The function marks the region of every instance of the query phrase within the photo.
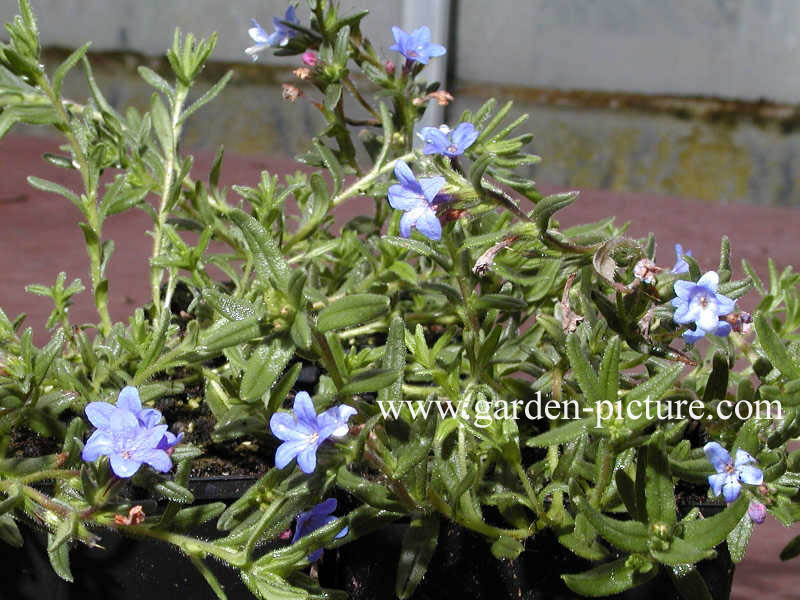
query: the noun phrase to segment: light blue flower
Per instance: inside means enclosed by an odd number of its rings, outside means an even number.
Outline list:
[[[389,50],[400,52],[407,60],[427,64],[430,58],[444,55],[446,51],[445,47],[437,44],[430,43],[431,35],[430,29],[425,25],[411,32],[410,34],[396,26],[391,29],[396,43],[389,47]]]
[[[91,402],[86,407],[85,412],[90,422],[97,428],[88,439],[82,452],[82,459],[88,462],[96,461],[100,456],[109,456],[112,471],[119,477],[124,478],[132,477],[144,463],[161,472],[168,472],[173,466],[167,450],[179,442],[182,436],[175,436],[167,431],[167,425],[161,424],[161,413],[154,409],[142,409],[138,392],[135,387],[127,386],[120,392],[116,405],[104,402]]]
[[[347,420],[357,412],[353,407],[342,405],[332,407],[317,416],[312,400],[307,392],[302,391],[296,394],[292,414],[282,412],[273,414],[270,420],[270,428],[273,434],[283,442],[276,451],[275,464],[278,468],[284,468],[292,459],[297,458],[298,465],[303,472],[308,474],[314,472],[316,465],[316,452],[320,445],[330,437],[340,437],[346,435],[349,429]]]
[[[338,519],[331,514],[337,509],[337,500],[334,498],[329,498],[315,506],[307,512],[300,513],[297,518],[294,534],[292,539],[292,543],[324,526]],[[316,562],[321,556],[324,551],[320,548],[308,555],[309,562]],[[337,539],[344,537],[349,532],[346,526],[334,537]]]
[[[688,249],[685,253],[681,244],[676,243],[675,246],[676,262],[671,271],[674,274],[679,274],[688,273],[690,269],[688,263],[683,259],[684,255],[693,256],[692,251]]]
[[[695,323],[695,330],[688,330],[682,335],[687,343],[694,343],[709,333],[720,336],[727,336],[731,331],[731,325],[725,321],[721,321],[719,317],[729,314],[735,309],[735,301],[717,292],[719,278],[716,272],[710,271],[703,275],[697,283],[680,280],[674,282],[674,291],[677,297],[672,300],[672,306],[676,309],[673,318],[677,324],[684,324]]]
[[[730,503],[737,499],[742,489],[742,483],[750,485],[760,485],[763,481],[763,472],[755,466],[756,461],[748,452],[737,448],[735,461],[732,461],[729,452],[717,442],[708,442],[703,448],[705,455],[717,473],[708,476],[708,482],[714,496],[719,496],[721,492],[726,502]]]
[[[251,19],[252,27],[247,31],[253,41],[256,42],[253,46],[246,48],[245,52],[255,61],[259,53],[270,47],[282,47],[288,44],[289,40],[296,35],[296,31],[282,22],[283,21],[299,25],[299,21],[296,16],[294,6],[290,5],[287,9],[283,20],[276,17],[273,18],[273,24],[275,31],[268,35],[255,19]]]
[[[423,149],[423,154],[441,154],[446,156],[453,157],[463,154],[465,150],[473,144],[479,135],[479,131],[470,122],[465,122],[458,125],[454,130],[450,130],[447,126],[443,125],[438,128],[432,127],[425,127],[420,130],[420,135],[427,144]]]
[[[390,186],[388,192],[388,199],[391,206],[396,209],[405,211],[400,220],[399,228],[402,236],[408,238],[413,227],[432,240],[440,240],[442,231],[441,225],[433,207],[443,200],[435,198],[445,184],[445,178],[440,176],[417,179],[407,164],[402,161],[397,161],[394,171],[395,175],[400,183]]]

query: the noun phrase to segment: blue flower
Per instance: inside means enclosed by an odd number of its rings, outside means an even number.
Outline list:
[[[95,461],[101,456],[109,456],[112,471],[119,477],[126,478],[133,476],[144,463],[161,472],[169,472],[173,465],[167,450],[179,442],[182,436],[175,436],[167,431],[167,425],[159,424],[161,420],[161,413],[154,409],[142,409],[138,392],[135,387],[127,386],[119,394],[116,406],[105,402],[91,402],[86,407],[85,412],[90,422],[97,428],[88,439],[82,452],[82,460],[89,462]]]
[[[696,330],[688,330],[682,335],[687,343],[694,343],[709,333],[720,336],[727,336],[731,331],[731,325],[725,321],[720,321],[719,317],[731,313],[735,307],[735,301],[717,292],[719,278],[716,272],[710,271],[703,275],[697,283],[681,280],[675,281],[674,286],[676,297],[672,301],[672,306],[676,309],[673,318],[677,324],[688,324],[694,322]]]
[[[466,149],[474,143],[479,134],[478,130],[469,122],[465,122],[458,125],[455,130],[450,130],[445,124],[438,128],[432,127],[425,127],[420,130],[420,135],[427,144],[423,149],[423,154],[441,154],[446,156],[453,157],[463,154]]]
[[[440,240],[442,231],[441,225],[433,207],[440,201],[435,198],[445,183],[444,177],[420,178],[418,181],[406,163],[402,161],[397,161],[394,172],[400,183],[390,186],[388,193],[389,204],[394,208],[405,212],[400,220],[399,228],[402,236],[408,238],[412,227],[416,227],[418,231],[432,240]]]
[[[689,267],[688,263],[684,260],[683,255],[693,256],[692,251],[690,250],[684,252],[682,245],[676,243],[675,246],[676,262],[674,266],[671,271],[674,274],[681,274],[689,272]]]
[[[312,401],[307,392],[302,391],[296,394],[293,407],[293,415],[286,413],[274,413],[270,420],[270,428],[273,434],[283,442],[276,451],[275,464],[278,468],[283,468],[296,457],[301,470],[308,474],[314,472],[316,465],[316,452],[320,445],[331,436],[338,437],[346,435],[349,429],[347,420],[358,411],[346,404],[333,407],[317,415]]]
[[[396,43],[389,47],[389,50],[400,52],[407,60],[427,64],[430,58],[444,55],[446,51],[445,47],[437,44],[430,43],[431,34],[430,29],[426,26],[420,27],[409,34],[398,27],[394,26],[392,32]]]
[[[331,515],[337,509],[337,500],[334,498],[329,498],[315,506],[307,512],[300,513],[297,518],[294,534],[292,539],[292,543],[320,528],[336,520],[337,517]],[[323,550],[320,548],[308,555],[309,562],[316,562],[321,557]],[[337,539],[344,537],[349,532],[346,526],[334,537]]]
[[[282,21],[295,24],[299,24],[299,20],[296,18],[294,5],[290,5],[287,9],[283,20],[276,17],[273,18],[273,24],[275,31],[268,35],[255,19],[251,19],[252,27],[248,30],[248,34],[256,44],[250,47],[246,48],[245,52],[255,61],[258,53],[269,47],[280,47],[285,46],[296,33],[294,29],[284,24]]]
[[[716,442],[709,442],[703,448],[707,458],[717,473],[708,476],[708,482],[714,496],[718,496],[722,493],[726,502],[730,503],[736,500],[741,492],[742,484],[759,485],[763,482],[763,472],[755,466],[756,461],[748,452],[737,448],[735,462],[731,460],[731,456],[726,449]]]

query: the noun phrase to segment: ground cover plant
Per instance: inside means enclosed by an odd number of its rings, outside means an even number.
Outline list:
[[[216,41],[177,32],[167,55],[172,72],[168,77],[141,66],[138,73],[154,90],[148,111],[112,107],[94,81],[84,45],[51,73],[44,72],[35,13],[22,1],[0,49],[0,136],[19,122],[53,127],[64,137],[61,153],[44,159],[78,174],[80,184],[70,188],[31,176],[30,184],[78,206],[90,268],[90,281],[31,282],[28,291],[52,299],[48,343],[37,348],[23,315],[0,317],[0,540],[19,546],[21,524],[46,528],[52,568],[70,581],[70,546],[97,545],[100,530],[173,544],[198,568],[220,599],[226,595],[207,563],[218,560],[237,572],[256,598],[337,598],[344,594],[321,587],[312,566],[325,554],[394,522],[408,523],[396,571],[396,597],[411,598],[435,553],[443,522],[484,537],[487,556],[514,560],[546,533],[593,566],[561,576],[576,595],[604,596],[631,589],[665,572],[685,598],[711,597],[696,567],[725,542],[734,562],[741,559],[752,531],[769,513],[788,526],[799,519],[800,453],[786,448],[800,430],[800,305],[795,272],[771,270],[765,284],[744,260],[737,280],[729,242],[722,231],[720,257],[696,256],[671,242],[657,249],[655,238],[633,239],[612,219],[561,230],[556,213],[579,199],[576,192],[542,197],[525,169],[541,159],[526,150],[533,136],[520,131],[527,117],[510,120],[511,103],[490,102],[439,127],[416,127],[428,105],[453,99],[438,83],[425,81],[425,66],[447,52],[423,25],[410,33],[394,27],[378,50],[360,32],[366,12],[342,16],[334,2],[311,0],[274,19],[271,33],[253,21],[248,56],[272,50],[297,66],[283,97],[318,108],[322,128],[300,161],[311,168],[282,178],[265,172],[257,186],[220,187],[221,150],[209,173],[198,176],[179,144],[183,124],[223,89],[231,73],[201,94],[194,89]],[[140,209],[151,215],[150,301],[119,323],[107,311],[114,284],[104,275],[115,248],[102,229],[109,215]],[[234,503],[195,504],[187,485],[205,459],[224,451],[231,462],[246,452],[257,481]],[[79,293],[90,293],[98,310],[96,323],[73,323],[68,308]],[[82,101],[62,96],[63,80],[72,69],[83,69],[89,97]],[[332,212],[347,202],[362,214],[337,227]],[[193,527],[214,520],[221,536],[212,540],[192,536]],[[753,316],[739,309],[737,300],[748,291],[759,296]],[[800,537],[782,551],[783,560],[800,553]],[[39,440],[40,455],[22,452],[32,435]],[[685,504],[719,503],[713,515]]]

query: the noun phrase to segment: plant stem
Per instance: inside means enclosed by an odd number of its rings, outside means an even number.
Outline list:
[[[164,178],[162,184],[162,190],[155,226],[154,239],[152,255],[154,259],[161,253],[162,247],[163,230],[170,210],[170,202],[175,172],[178,139],[181,131],[180,117],[189,89],[188,87],[179,82],[176,86],[170,125],[171,131],[172,148],[165,150]],[[151,284],[152,301],[157,315],[162,309],[160,298],[160,286],[163,274],[163,267],[151,266],[151,274],[150,278]]]

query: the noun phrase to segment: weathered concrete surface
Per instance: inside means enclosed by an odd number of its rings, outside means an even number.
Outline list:
[[[51,306],[46,299],[24,292],[27,283],[53,283],[59,271],[66,271],[69,280],[76,277],[89,282],[88,262],[77,223],[81,216],[70,203],[30,187],[25,180],[29,174],[52,179],[66,185],[77,185],[71,174],[40,161],[41,153],[57,149],[52,141],[14,135],[0,142],[0,251],[0,305],[12,318],[23,311],[29,315],[27,323],[39,332],[35,340],[40,344],[46,341],[43,327]],[[741,276],[738,259],[747,258],[764,278],[767,254],[774,258],[779,269],[797,262],[797,232],[800,227],[800,212],[792,209],[748,206],[706,206],[687,199],[585,190],[578,202],[560,216],[564,224],[578,224],[616,214],[621,221],[632,220],[631,235],[641,236],[654,231],[660,243],[659,262],[672,264],[671,246],[676,240],[692,250],[703,268],[712,268],[717,262],[719,236],[726,233],[732,240],[735,276]],[[109,219],[105,234],[116,241],[116,249],[109,266],[111,314],[113,319],[126,319],[135,305],[148,301],[148,260],[152,242],[146,232],[153,224],[143,211],[132,211]],[[797,598],[797,560],[782,564],[777,557],[784,544],[800,532],[797,524],[787,530],[771,518],[762,526],[757,526],[744,561],[737,567],[732,600],[788,600]],[[262,169],[284,174],[295,170],[296,164],[282,159],[248,156],[227,156],[222,172],[222,184],[256,184]],[[89,296],[85,293],[78,296],[70,314],[74,323],[97,321]],[[373,204],[356,198],[341,207],[339,219],[361,213]],[[196,164],[198,176],[208,170],[211,154],[201,153]],[[752,298],[744,298],[743,306],[752,306]],[[547,185],[543,192],[556,191]]]
[[[532,119],[523,126],[534,134],[533,152],[543,157],[542,163],[530,168],[530,173],[543,181],[559,185],[684,196],[717,203],[750,203],[780,205],[800,205],[800,131],[797,127],[795,107],[772,104],[728,103],[707,99],[682,99],[611,94],[565,94],[553,91],[463,84],[455,86],[456,101],[451,114],[459,116],[464,109],[476,110],[489,96],[516,99],[512,115],[530,113]]]

